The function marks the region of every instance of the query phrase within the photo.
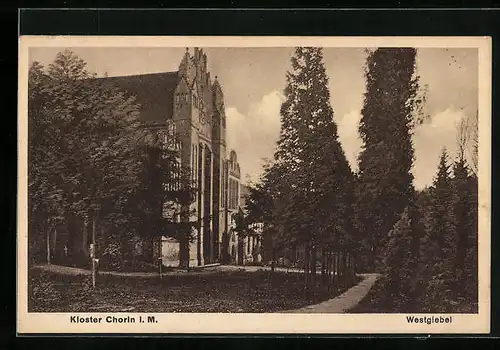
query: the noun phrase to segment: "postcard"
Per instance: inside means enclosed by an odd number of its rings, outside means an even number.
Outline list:
[[[18,334],[46,333],[243,334],[477,334],[490,332],[491,37],[197,37],[21,36],[19,41],[17,315]]]

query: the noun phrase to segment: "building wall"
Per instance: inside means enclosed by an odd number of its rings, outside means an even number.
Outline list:
[[[207,67],[207,56],[200,50],[195,48],[192,56],[187,50],[179,66],[179,82],[174,94],[174,109],[173,117],[182,145],[182,165],[191,169],[192,178],[198,188],[198,195],[196,201],[190,205],[190,209],[193,213],[189,220],[199,222],[199,226],[195,230],[196,242],[190,246],[191,257],[195,251],[195,266],[220,261],[224,248],[222,244],[229,227],[229,213],[227,212],[226,187],[228,180],[226,146],[226,121],[223,92],[217,79],[212,83]],[[176,242],[171,242],[165,239],[163,245],[165,251],[171,251]],[[194,265],[192,260],[189,265]]]

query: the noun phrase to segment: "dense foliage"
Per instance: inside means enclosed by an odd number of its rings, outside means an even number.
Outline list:
[[[364,144],[359,157],[359,167],[357,191],[357,227],[363,240],[364,254],[364,269],[372,271],[378,268],[377,264],[383,255],[388,233],[397,221],[402,212],[410,203],[413,193],[413,176],[410,170],[413,163],[413,146],[411,140],[411,128],[414,124],[415,110],[418,106],[417,100],[419,91],[418,78],[415,73],[416,50],[411,48],[380,48],[369,53],[366,64],[366,90],[359,131]]]
[[[318,266],[325,284],[350,285],[358,272],[380,272],[381,278],[367,299],[378,312],[454,312],[465,309],[477,312],[478,288],[478,148],[477,115],[458,125],[458,155],[452,160],[444,149],[432,185],[420,191],[414,190],[412,170],[414,155],[411,132],[425,119],[421,107],[426,104],[425,89],[420,86],[416,66],[417,50],[412,48],[380,48],[369,52],[365,66],[366,88],[359,130],[363,142],[357,175],[352,172],[338,138],[321,47],[297,47],[286,78],[285,99],[280,109],[281,129],[273,160],[266,162],[261,180],[249,187],[246,216],[238,212],[236,229],[243,238],[249,223],[264,223],[262,259],[273,266],[280,259],[305,270],[305,289],[316,286]],[[169,136],[169,142],[139,119],[139,107],[134,98],[87,71],[85,62],[69,51],[63,51],[47,69],[35,61],[29,71],[28,133],[29,155],[29,250],[31,259],[80,266],[89,263],[89,242],[97,243],[97,256],[107,259],[107,265],[119,270],[137,258],[154,263],[162,234],[175,238],[180,244],[180,266],[187,267],[189,263],[189,242],[193,240],[190,206],[196,193],[189,171],[181,166],[175,133]],[[34,295],[43,295],[43,287],[33,291]]]
[[[188,237],[192,230],[164,230],[164,203],[171,203],[173,208],[188,206],[192,199],[190,183],[167,191],[168,185],[177,182],[185,182],[183,172],[164,171],[178,163],[178,152],[164,147],[140,120],[139,109],[135,99],[87,70],[85,62],[70,51],[59,52],[53,63],[45,69],[40,63],[34,61],[29,70],[28,133],[29,155],[29,229],[30,255],[33,261],[43,260],[72,265],[87,265],[89,261],[89,243],[97,243],[96,254],[109,264],[114,266],[134,257],[138,246],[145,245],[141,257],[152,260],[153,241],[159,239],[159,234],[170,234],[177,237]],[[170,219],[178,214],[171,210]]]
[[[316,275],[316,263],[321,263],[325,269],[325,253],[334,249],[344,252],[343,257],[347,259],[347,251],[353,252],[352,225],[353,176],[339,141],[328,89],[328,79],[323,61],[322,48],[298,47],[292,59],[292,66],[287,75],[287,82],[284,93],[286,98],[281,107],[281,130],[274,161],[266,167],[261,183],[251,189],[248,209],[253,220],[261,220],[267,224],[264,240],[272,251],[267,257],[275,261],[277,253],[282,256],[301,249],[305,252],[301,265],[311,272],[312,280]],[[291,259],[297,260],[293,253]]]

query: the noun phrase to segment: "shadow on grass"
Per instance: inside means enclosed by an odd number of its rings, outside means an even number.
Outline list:
[[[304,279],[302,274],[264,271],[251,272],[239,271],[216,271],[208,275],[187,274],[179,276],[166,276],[162,278],[133,278],[98,275],[96,290],[92,286],[91,276],[70,276],[38,271],[30,271],[28,289],[29,293],[28,312],[179,312],[244,312],[248,313],[269,312],[277,312],[299,308],[327,300],[339,295],[353,285],[338,285],[335,291],[330,290],[325,286],[318,286],[306,292],[304,288]]]

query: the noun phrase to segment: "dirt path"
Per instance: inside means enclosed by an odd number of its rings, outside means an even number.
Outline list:
[[[267,266],[248,266],[226,265],[213,265],[215,266],[195,267],[188,271],[179,269],[171,270],[173,269],[167,269],[162,272],[163,276],[175,276],[188,274],[209,274],[221,271],[240,271],[255,272],[263,270],[271,270],[271,268]],[[91,270],[51,264],[52,265],[40,265],[34,266],[34,269],[61,274],[65,275],[82,276],[91,275]],[[159,272],[129,272],[107,271],[100,270],[98,275],[108,275],[124,277],[155,278],[159,276]],[[281,272],[295,272],[299,273],[304,272],[299,269],[276,267],[274,271]]]
[[[379,276],[378,274],[364,274],[360,276],[364,278],[362,281],[339,296],[321,303],[304,307],[296,310],[288,311],[286,312],[295,313],[344,313],[356,305],[366,296],[368,292],[373,286]]]
[[[38,265],[33,267],[33,269],[65,275],[76,276],[89,276],[93,273],[91,270],[51,264],[52,265]],[[213,273],[219,270],[219,266],[211,266],[204,268],[197,268],[189,271],[185,270],[167,270],[162,273],[163,276],[177,276],[189,274],[208,274]],[[99,271],[99,275],[117,276],[121,277],[156,278],[160,277],[158,272],[129,272],[107,271]]]

